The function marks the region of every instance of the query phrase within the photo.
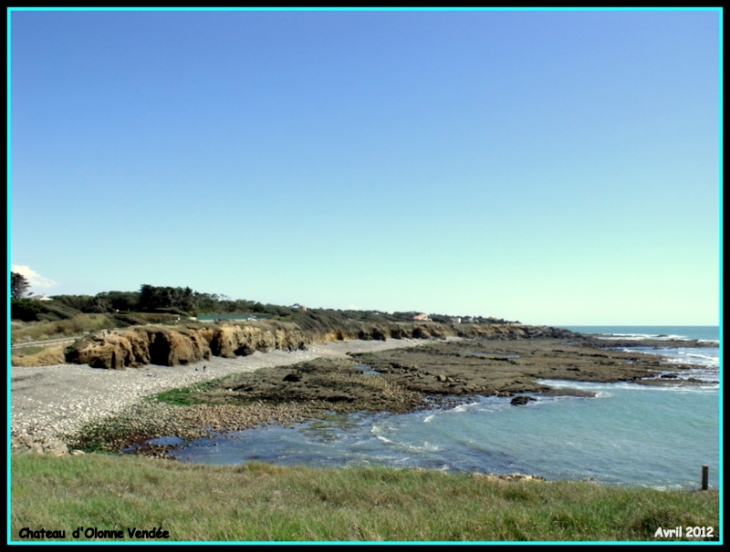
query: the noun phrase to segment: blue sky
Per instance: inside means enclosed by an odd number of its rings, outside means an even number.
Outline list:
[[[12,11],[10,22],[10,240],[12,265],[30,275],[34,292],[83,294],[138,289],[141,284],[180,286],[268,303],[502,317],[537,324],[717,324],[719,307],[720,163],[720,13],[716,11],[483,11]]]

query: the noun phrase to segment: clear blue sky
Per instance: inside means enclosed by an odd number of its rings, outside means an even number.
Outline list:
[[[10,23],[11,264],[32,275],[33,291],[51,295],[139,289],[140,284],[179,286],[267,303],[503,317],[536,324],[717,324],[719,307],[720,187],[720,12],[716,11],[190,11],[166,12],[12,11]]]

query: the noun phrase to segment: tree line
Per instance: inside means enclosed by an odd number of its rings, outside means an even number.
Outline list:
[[[201,314],[251,314],[290,320],[305,323],[309,320],[356,320],[376,323],[390,321],[403,322],[412,321],[419,311],[389,312],[370,310],[306,309],[297,304],[290,306],[276,305],[241,299],[232,299],[226,295],[196,291],[189,287],[155,286],[143,283],[137,291],[106,291],[93,295],[54,295],[49,302],[34,301],[27,297],[30,285],[23,275],[11,272],[11,318],[31,321],[38,319],[39,313],[48,313],[65,318],[80,313],[106,313],[110,314],[139,312],[160,313],[169,313],[187,316],[195,316]],[[473,322],[481,324],[504,323],[504,319],[474,317]],[[447,323],[452,319],[449,315],[430,314],[431,321]]]

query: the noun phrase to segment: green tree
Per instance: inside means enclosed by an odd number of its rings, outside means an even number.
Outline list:
[[[26,295],[30,285],[26,277],[19,273],[11,272],[11,297],[15,299],[22,299]]]

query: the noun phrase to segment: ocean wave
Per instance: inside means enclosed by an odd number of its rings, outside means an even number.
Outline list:
[[[684,365],[688,364],[700,367],[696,369],[703,370],[712,369],[717,370],[719,366],[718,358],[709,357],[707,358],[701,358],[697,357],[693,358],[666,356],[664,360],[668,364],[675,364]]]
[[[707,359],[713,360],[713,361],[718,359],[718,357],[703,354],[695,353],[687,353],[681,352],[678,354],[683,354],[689,357]]]
[[[467,411],[469,409],[479,405],[481,403],[477,402],[473,402],[473,403],[462,404],[448,410],[447,412],[451,412],[458,413]]]
[[[671,334],[673,335],[662,334],[630,333],[614,333],[610,334],[604,334],[596,335],[597,339],[608,340],[644,340],[648,339],[657,340],[692,340],[688,336]]]
[[[660,391],[673,392],[706,392],[709,390],[717,389],[718,385],[708,378],[707,384],[699,384],[691,386],[684,386],[672,385],[660,386],[648,385],[631,382],[617,382],[613,383],[601,382],[577,382],[566,380],[537,380],[537,383],[548,385],[555,388],[573,388],[597,392],[596,398],[607,398],[612,396],[612,391],[619,389],[646,392]],[[696,379],[700,379],[700,374],[696,373],[692,376]]]
[[[408,445],[402,444],[401,446],[405,447],[407,450],[415,452],[435,452],[443,449],[442,448],[428,442],[424,442],[423,445],[417,446],[419,445]]]
[[[709,350],[689,347],[683,348],[663,348],[657,349],[645,347],[625,347],[620,349],[624,352],[648,354],[662,356],[665,362],[672,364],[691,364],[704,367],[719,368],[719,350]]]

